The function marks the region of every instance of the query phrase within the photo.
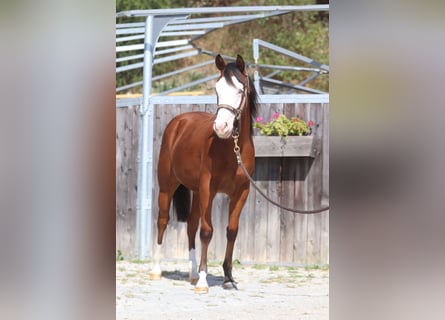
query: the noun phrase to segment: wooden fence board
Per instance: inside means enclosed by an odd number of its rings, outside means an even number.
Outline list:
[[[295,235],[295,230],[294,226],[295,222],[295,213],[290,212],[285,210],[281,210],[280,219],[280,227],[281,231],[280,236],[280,261],[293,261],[293,250]],[[295,160],[291,158],[283,158],[283,176],[288,178],[282,180],[282,195],[281,204],[286,207],[295,208],[296,203],[294,195],[295,193],[295,185],[296,171]]]
[[[255,189],[256,197],[255,209],[254,218],[255,222],[254,231],[254,239],[255,243],[254,248],[254,261],[262,262],[266,260],[267,234],[268,203]],[[271,158],[260,158],[256,160],[255,172],[254,176],[258,186],[262,192],[267,194],[268,183],[267,178],[267,169],[270,159]]]
[[[138,117],[136,108],[131,107],[123,109],[117,108],[116,127],[116,212],[116,249],[121,251],[124,255],[130,257],[135,255],[136,237],[136,199],[137,177],[137,160],[136,162],[138,139]]]
[[[302,263],[306,263],[306,251],[307,233],[307,215],[301,214],[296,214],[295,219],[295,243],[293,248],[294,252],[294,261],[298,261]],[[304,188],[305,170],[303,161],[301,161],[296,167],[295,194],[295,207],[303,209],[307,209],[302,199],[304,199]]]
[[[267,217],[267,250],[266,261],[273,262],[279,262],[280,246],[280,209],[276,206],[269,202],[267,202],[268,208]],[[268,168],[268,197],[279,202],[281,195],[281,159],[279,158],[270,158]]]
[[[304,264],[329,262],[329,213],[306,215],[287,212],[277,208],[262,197],[252,186],[250,193],[240,219],[240,226],[234,252],[234,259],[253,262],[275,262]],[[310,209],[321,206],[328,199],[329,149],[328,104],[311,103],[305,104],[259,104],[259,114],[266,121],[271,120],[274,112],[285,113],[288,117],[295,116],[314,121],[320,126],[314,129],[314,136],[320,138],[320,154],[314,158],[302,157],[272,157],[256,158],[254,178],[261,189],[272,198],[287,206]],[[139,119],[135,108],[118,108],[117,118],[116,179],[117,203],[116,244],[126,257],[136,255],[135,249],[137,162],[137,138]],[[156,244],[157,230],[156,226],[158,211],[157,159],[162,135],[166,125],[176,114],[192,111],[205,111],[214,113],[216,109],[215,105],[196,104],[190,105],[156,105],[155,109],[153,214],[152,219],[152,245]],[[214,233],[208,255],[211,260],[223,261],[226,244],[226,229],[228,220],[228,196],[218,194],[213,203],[213,221]],[[170,214],[170,222],[165,232],[163,244],[163,256],[167,258],[177,258],[182,259],[188,257],[188,243],[185,223],[178,223],[176,217],[171,209]],[[196,236],[198,261],[200,252],[199,229]]]
[[[245,206],[242,211],[240,219],[239,230],[235,247],[234,258],[239,260],[250,261],[254,261],[255,235],[255,221],[254,217],[256,209],[256,193],[254,188],[250,186],[250,193]]]

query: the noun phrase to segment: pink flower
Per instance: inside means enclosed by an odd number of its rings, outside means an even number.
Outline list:
[[[307,125],[310,127],[314,126],[314,122],[311,120],[309,121],[308,121]]]
[[[276,111],[273,115],[273,119],[277,119],[279,117],[279,113],[277,112]]]
[[[262,122],[263,121],[263,117],[262,116],[258,116],[256,119],[257,122]]]

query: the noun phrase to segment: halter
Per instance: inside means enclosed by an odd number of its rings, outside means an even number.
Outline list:
[[[217,115],[220,109],[225,109],[229,111],[233,114],[234,114],[236,121],[239,121],[242,112],[244,108],[245,102],[245,100],[247,96],[247,92],[249,84],[249,80],[248,75],[246,75],[247,83],[242,85],[244,85],[244,86],[242,98],[241,100],[238,108],[235,108],[229,105],[225,104],[217,104],[217,109],[216,113]]]

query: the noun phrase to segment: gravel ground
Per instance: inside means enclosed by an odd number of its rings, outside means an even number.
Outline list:
[[[170,262],[162,262],[163,276],[161,280],[155,281],[149,280],[148,275],[151,267],[151,263],[120,261],[116,263],[116,319],[127,319],[131,320],[146,319],[226,320],[235,319],[275,320],[288,319],[305,319],[316,320],[329,318],[329,271],[313,268],[282,267],[258,265],[244,265],[238,264],[233,266],[233,275],[238,284],[238,290],[225,290],[221,287],[223,280],[223,272],[220,264],[209,264],[208,271],[209,292],[205,294],[196,294],[188,281],[188,261]]]

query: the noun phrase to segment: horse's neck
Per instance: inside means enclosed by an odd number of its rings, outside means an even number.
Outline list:
[[[250,107],[248,101],[241,116],[240,131],[240,143],[242,144],[247,143],[251,143],[251,122]]]

